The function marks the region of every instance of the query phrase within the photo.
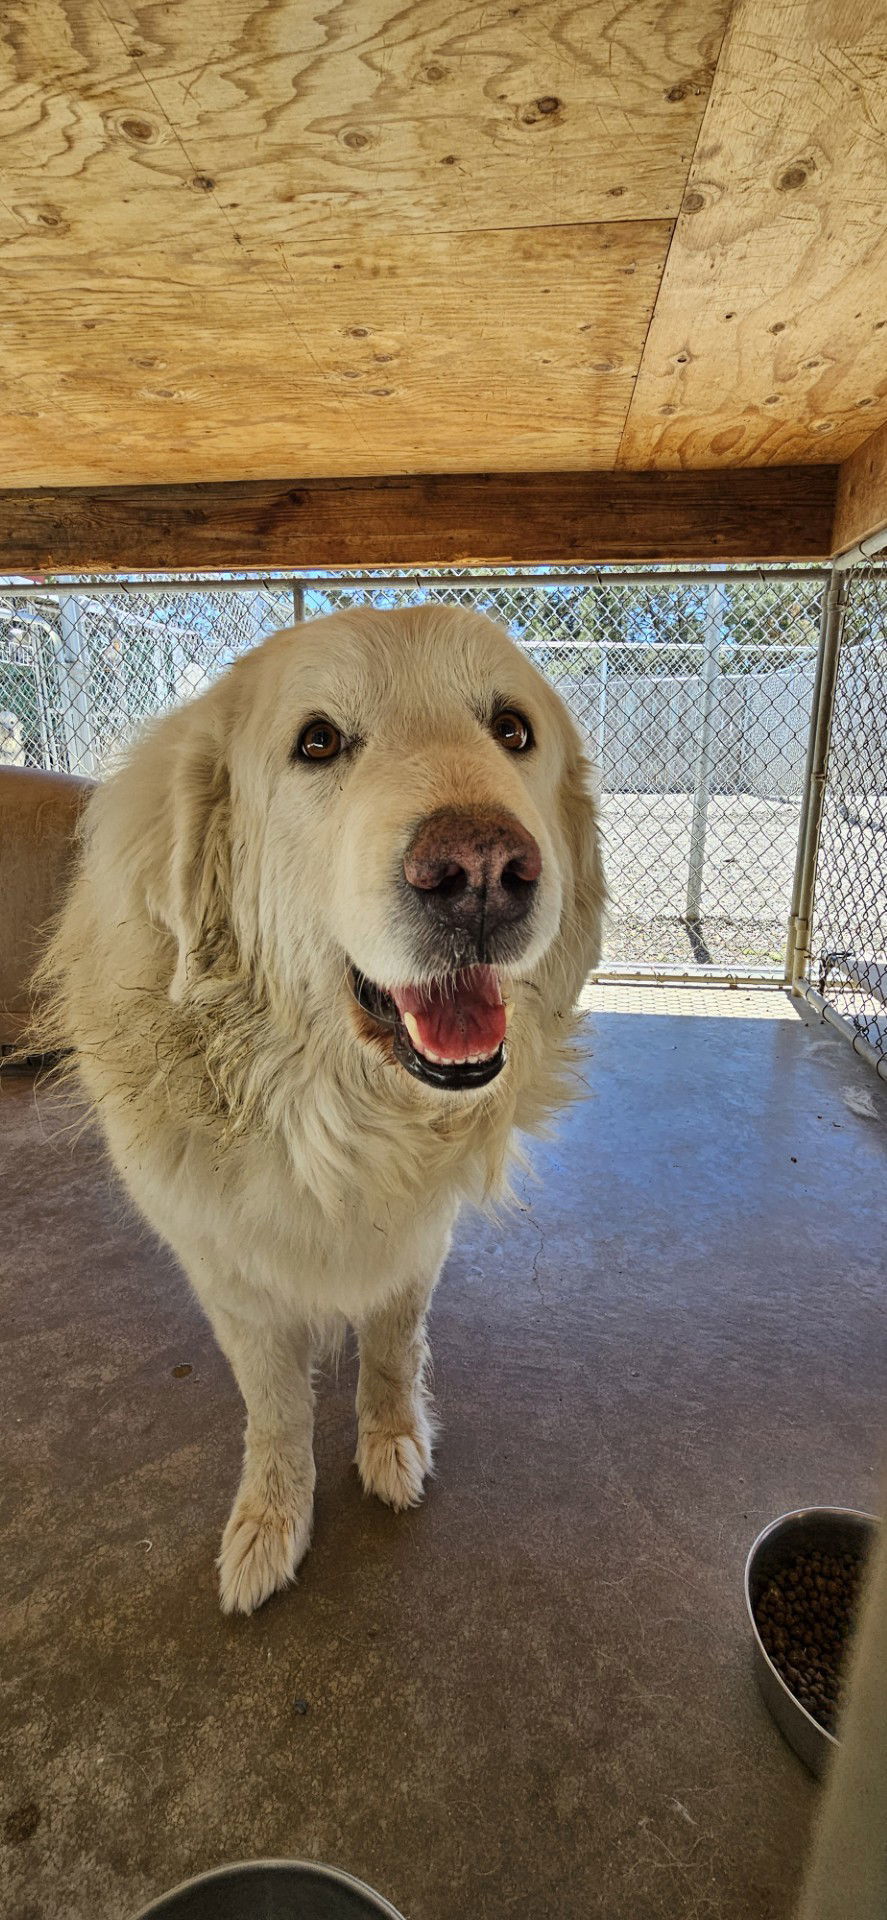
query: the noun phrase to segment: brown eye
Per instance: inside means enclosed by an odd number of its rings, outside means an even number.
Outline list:
[[[344,744],[341,732],[330,722],[323,720],[313,720],[302,730],[297,743],[297,751],[299,756],[315,762],[332,760],[340,754]]]
[[[533,745],[533,737],[529,723],[518,711],[508,709],[498,713],[492,723],[491,731],[497,742],[511,752],[524,752]]]

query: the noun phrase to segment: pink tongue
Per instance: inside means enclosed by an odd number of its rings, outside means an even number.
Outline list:
[[[448,1061],[463,1061],[474,1056],[487,1057],[496,1052],[505,1036],[506,1017],[497,975],[493,968],[480,966],[466,969],[426,988],[410,987],[391,989],[391,995],[402,1017],[407,1013],[413,1016],[418,1026],[420,1051]]]

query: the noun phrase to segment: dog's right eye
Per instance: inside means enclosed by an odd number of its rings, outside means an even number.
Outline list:
[[[299,735],[296,749],[298,756],[314,762],[333,760],[343,751],[344,741],[341,732],[331,723],[322,719],[315,719],[308,723]]]

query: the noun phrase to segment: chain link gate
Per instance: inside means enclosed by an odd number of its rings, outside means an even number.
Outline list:
[[[822,1014],[851,1038],[856,1049],[887,1078],[887,566],[859,564],[834,577],[829,593],[834,614],[825,627],[822,672],[811,738],[811,785],[807,837],[808,897],[800,903],[798,951],[795,962],[795,984]]]
[[[489,574],[469,570],[345,576],[76,580],[49,587],[0,586],[0,760],[100,775],[148,717],[204,689],[240,653],[293,620],[360,603],[389,607],[431,602],[466,605],[500,621],[562,695],[579,723],[601,784],[610,908],[606,963],[640,975],[717,969],[735,977],[782,976],[785,932],[804,787],[804,760],[813,695],[824,583],[821,568],[687,570],[598,570]]]

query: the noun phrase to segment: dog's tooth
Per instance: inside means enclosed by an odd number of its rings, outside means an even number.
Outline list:
[[[416,1016],[412,1012],[408,1011],[403,1014],[404,1025],[411,1040],[417,1048],[421,1048],[421,1038],[419,1026]]]
[[[504,1010],[506,1029],[509,1024],[514,1010],[514,1000],[504,1000]]]

